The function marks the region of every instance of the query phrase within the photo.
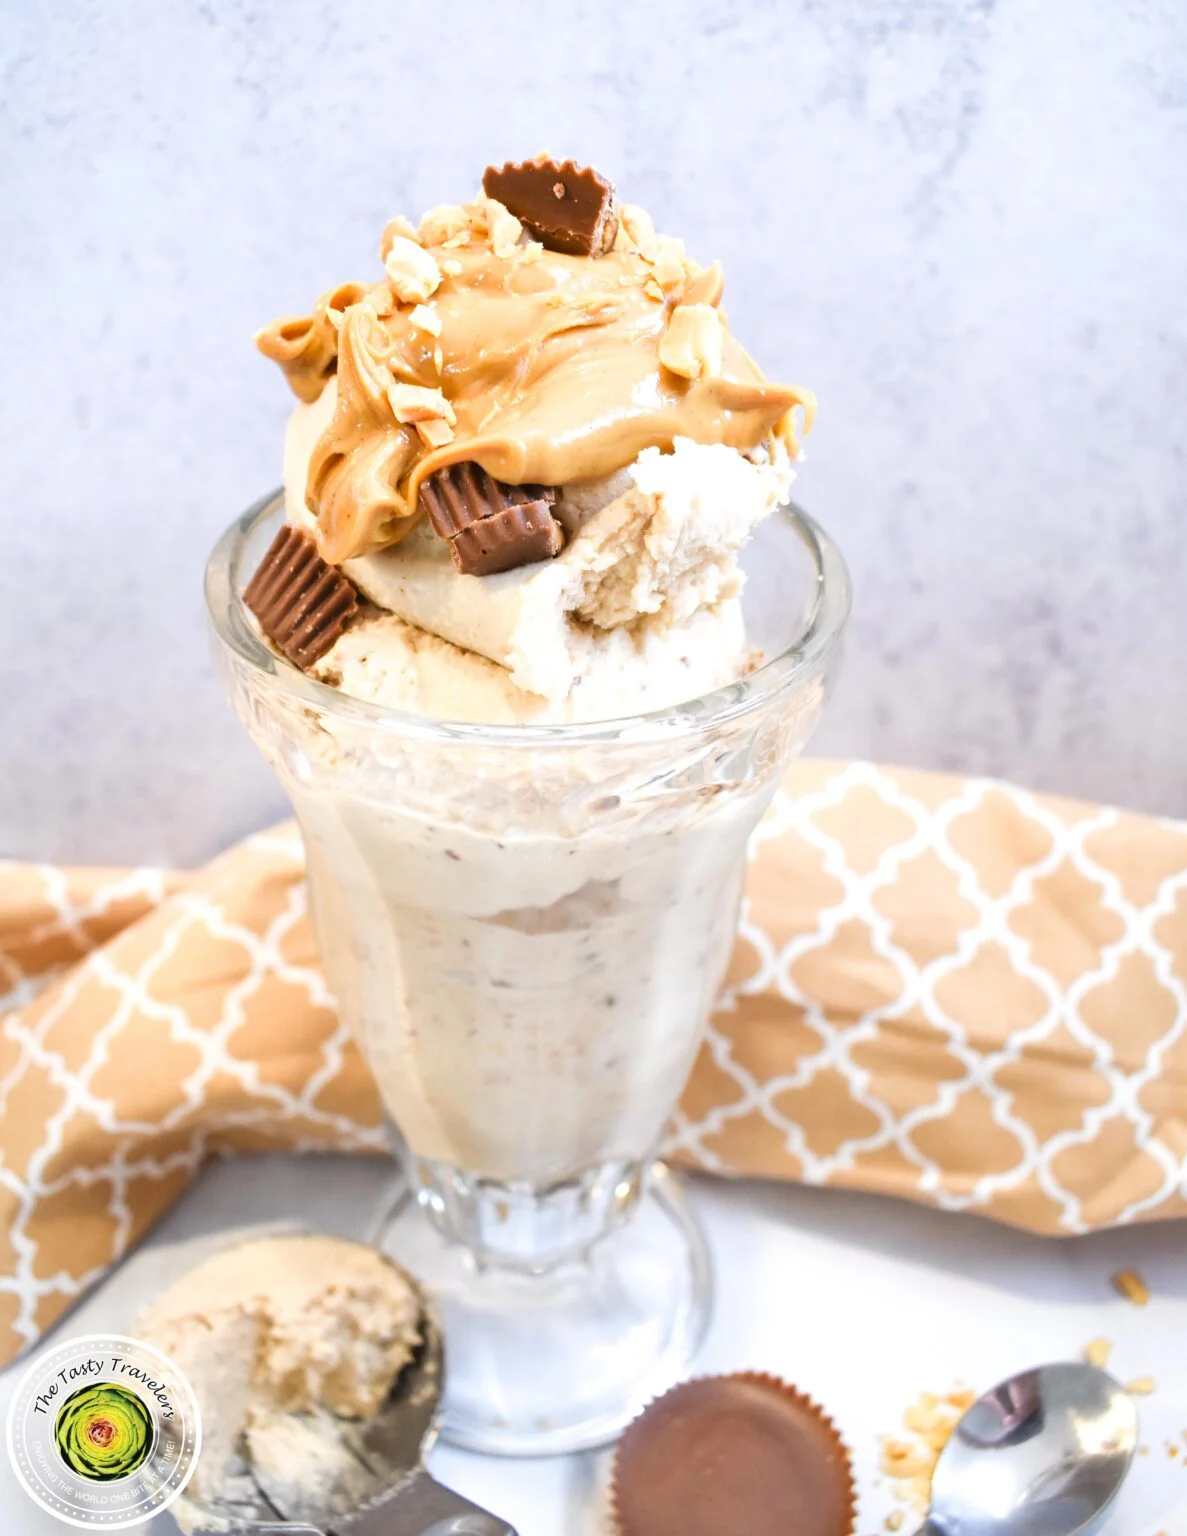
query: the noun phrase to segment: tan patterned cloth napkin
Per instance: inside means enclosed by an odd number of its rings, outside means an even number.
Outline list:
[[[1030,794],[1003,784],[883,768],[800,761],[756,838],[741,932],[718,1010],[671,1131],[669,1152],[715,1171],[787,1177],[896,1194],[1054,1234],[1187,1213],[1187,826]],[[9,992],[0,1030],[0,1361],[30,1343],[172,1203],[211,1151],[282,1148],[370,1151],[384,1146],[375,1088],[332,1007],[307,918],[300,843],[291,825],[249,839],[195,875],[0,866],[0,989]]]

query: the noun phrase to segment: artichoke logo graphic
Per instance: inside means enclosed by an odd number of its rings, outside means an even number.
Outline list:
[[[58,1413],[54,1432],[58,1451],[68,1468],[82,1476],[95,1481],[108,1481],[132,1475],[150,1455],[155,1439],[155,1430],[148,1408],[135,1392],[112,1381],[79,1390],[66,1399]]]
[[[170,1506],[188,1484],[201,1450],[201,1423],[196,1399],[184,1376],[170,1359],[145,1343],[121,1335],[109,1334],[67,1339],[31,1362],[10,1403],[7,1428],[8,1455],[26,1492],[45,1510],[66,1524],[112,1530],[143,1524]]]

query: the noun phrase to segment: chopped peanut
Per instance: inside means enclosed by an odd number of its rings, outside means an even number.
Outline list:
[[[397,422],[414,426],[425,445],[434,448],[443,446],[453,439],[453,427],[456,423],[456,417],[452,407],[440,389],[431,389],[400,383],[388,386],[387,397]]]
[[[709,268],[694,272],[688,279],[681,298],[682,304],[694,304],[703,303],[717,308],[722,297],[724,288],[724,275],[720,262],[714,261]]]
[[[931,1425],[934,1419],[939,1400],[933,1393],[920,1393],[917,1402],[908,1407],[904,1415],[904,1422],[909,1429],[918,1431]]]
[[[381,282],[374,285],[366,295],[363,301],[379,320],[387,318],[394,312],[397,300],[389,282]]]
[[[385,263],[395,237],[401,237],[417,242],[417,233],[415,228],[408,219],[403,216],[397,216],[388,222],[381,235],[379,252],[381,261]]]
[[[1085,1361],[1091,1365],[1102,1369],[1107,1366],[1113,1346],[1109,1340],[1102,1338],[1092,1339],[1083,1352]]]
[[[388,386],[387,396],[397,422],[413,424],[422,420],[441,419],[452,425],[457,423],[453,407],[440,390],[397,382]]]
[[[1145,1306],[1151,1297],[1146,1283],[1136,1271],[1127,1268],[1114,1275],[1112,1281],[1115,1288],[1125,1299],[1138,1306]]]
[[[659,346],[660,363],[672,372],[689,379],[714,378],[720,376],[722,366],[723,332],[718,312],[708,304],[679,305],[673,310]]]
[[[420,243],[432,246],[441,245],[460,236],[468,237],[470,229],[470,218],[465,208],[458,205],[440,205],[430,210],[422,217],[418,231]]]
[[[884,1439],[881,1461],[881,1471],[893,1480],[897,1499],[921,1513],[925,1512],[929,1502],[931,1476],[940,1453],[960,1419],[975,1401],[975,1393],[964,1388],[951,1390],[942,1397],[930,1392],[921,1393],[917,1399],[904,1413],[904,1424],[915,1438],[912,1442],[891,1438]]]
[[[409,321],[412,326],[435,337],[441,336],[442,324],[440,316],[434,307],[418,304],[409,315]]]
[[[523,224],[503,204],[492,198],[483,198],[483,202],[491,247],[497,257],[509,257],[516,249],[523,231]]]
[[[909,1479],[926,1472],[930,1471],[929,1459],[923,1450],[906,1442],[892,1439],[884,1441],[882,1456],[882,1468],[886,1474],[899,1480]]]
[[[441,281],[441,273],[432,255],[413,241],[401,235],[395,235],[384,264],[395,293],[402,302],[423,303],[434,293]]]
[[[441,420],[426,420],[415,423],[415,427],[418,434],[427,447],[434,449],[442,447],[453,441],[454,435],[453,429],[445,422]]]
[[[656,253],[656,233],[650,216],[643,209],[631,204],[622,204],[619,211],[619,228],[615,243],[617,248],[634,249],[648,261],[653,260]]]
[[[688,270],[682,241],[668,236],[656,236],[654,253],[649,259],[654,276],[666,293],[685,286]]]
[[[1133,1395],[1151,1395],[1156,1389],[1156,1383],[1152,1377],[1147,1376],[1136,1379],[1126,1384],[1126,1391]]]

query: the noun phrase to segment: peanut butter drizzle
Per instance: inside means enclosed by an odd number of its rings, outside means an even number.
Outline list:
[[[504,209],[489,202],[465,208],[472,228],[431,253],[447,270],[426,305],[441,323],[438,337],[412,323],[413,303],[398,303],[390,283],[342,285],[320,298],[311,317],[276,321],[256,337],[261,351],[281,364],[292,389],[303,401],[315,400],[337,366],[337,407],[311,458],[305,498],[318,523],[321,555],[333,564],[399,541],[417,523],[419,486],[427,476],[452,463],[473,459],[499,481],[557,485],[606,475],[629,464],[648,446],[670,449],[675,437],[751,450],[777,430],[795,451],[794,407],[802,407],[807,427],[815,408],[810,392],[769,382],[726,328],[719,376],[687,380],[659,365],[658,346],[672,308],[685,296],[714,303],[720,294],[719,274],[672,257],[677,243],[667,241],[661,267],[624,236],[613,251],[597,258],[563,255],[522,243],[506,248]],[[388,389],[402,384],[441,391],[454,416],[452,440],[432,448],[413,425],[397,423]],[[493,248],[483,218],[493,207],[504,221]]]

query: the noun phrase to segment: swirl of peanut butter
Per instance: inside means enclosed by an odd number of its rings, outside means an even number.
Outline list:
[[[323,296],[308,319],[276,321],[256,337],[261,351],[281,363],[291,387],[301,400],[315,400],[337,366],[337,407],[311,458],[306,492],[324,558],[335,564],[399,541],[417,522],[420,484],[446,465],[472,459],[503,482],[559,485],[608,475],[632,462],[645,447],[670,448],[677,437],[749,451],[775,433],[797,451],[793,412],[801,407],[808,427],[816,405],[809,391],[769,382],[731,334],[719,310],[720,268],[702,269],[684,259],[679,243],[655,236],[643,213],[627,208],[615,249],[595,258],[554,253],[527,239],[501,204],[485,200],[427,215],[414,245],[410,232],[386,238],[388,279],[368,288],[348,283]]]
[[[318,299],[310,316],[281,318],[257,334],[256,341],[260,351],[281,365],[290,386],[299,399],[308,403],[315,401],[336,368],[338,349],[338,326],[347,309],[357,304],[369,291],[369,285],[346,281]]]

